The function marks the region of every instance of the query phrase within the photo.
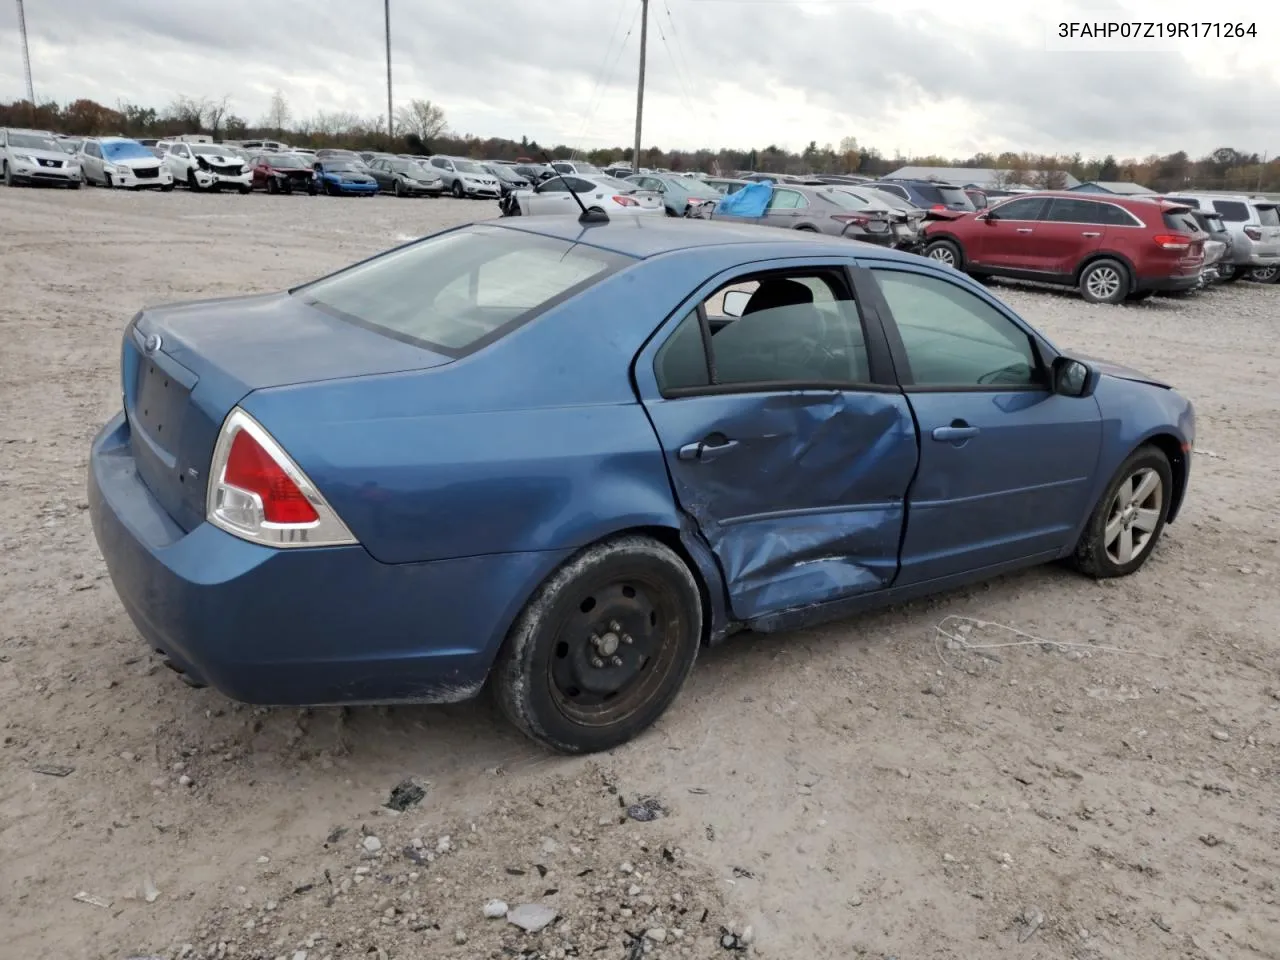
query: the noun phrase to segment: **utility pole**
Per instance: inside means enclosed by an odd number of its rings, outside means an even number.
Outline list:
[[[640,167],[642,127],[647,38],[647,19],[649,0],[641,0],[642,9],[641,15],[640,52],[638,79],[634,145],[632,169],[634,173],[639,173]]]
[[[31,68],[23,0],[17,0],[18,21],[21,37],[27,94],[28,99],[31,105],[32,125],[35,126],[35,113],[36,107]]]
[[[1264,152],[1259,168],[1256,191],[1254,192],[1261,193],[1262,190],[1263,178],[1267,162],[1268,154]]]
[[[390,141],[394,139],[393,100],[392,93],[391,33],[390,28],[390,0],[384,0],[385,43],[386,49],[387,99],[388,136]],[[393,145],[389,142],[388,147]]]

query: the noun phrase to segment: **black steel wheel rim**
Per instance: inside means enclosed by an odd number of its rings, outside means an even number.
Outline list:
[[[570,721],[586,726],[606,727],[624,720],[653,700],[678,664],[683,635],[688,628],[677,591],[650,574],[637,572],[623,576],[612,576],[580,588],[556,625],[549,656],[548,677],[552,698],[558,710]]]

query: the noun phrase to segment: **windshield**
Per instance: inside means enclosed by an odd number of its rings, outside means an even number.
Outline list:
[[[877,190],[873,188],[861,187],[859,193],[864,194],[870,199],[883,203],[893,209],[904,211],[912,211],[917,209],[914,205],[892,193]]]
[[[114,161],[136,159],[154,159],[154,155],[150,150],[139,143],[129,140],[122,141],[104,141],[100,144],[104,158]]]
[[[8,137],[9,146],[31,149],[47,150],[60,153],[62,150],[57,141],[50,137],[37,134],[10,133]]]
[[[188,144],[193,154],[209,156],[235,156],[227,148],[217,144],[197,143]]]
[[[593,183],[598,184],[608,189],[618,191],[622,193],[630,193],[635,192],[640,189],[637,184],[605,176],[601,176],[594,179]]]
[[[278,168],[303,168],[311,165],[307,158],[291,153],[272,153],[264,155],[264,159],[268,165]]]
[[[555,300],[599,280],[606,273],[630,262],[629,258],[601,249],[535,234],[477,225],[422,240],[292,291],[307,302],[333,311],[343,318],[402,339],[420,342],[435,350],[456,354],[484,340],[495,339]]]
[[[574,166],[578,174],[585,175],[602,175],[604,172],[592,164],[574,161]]]
[[[359,168],[352,162],[345,160],[339,160],[327,159],[323,161],[323,169],[327,172],[360,172]]]
[[[483,175],[487,172],[481,168],[479,164],[469,161],[463,160],[455,160],[454,164],[456,172],[475,175]]]
[[[1263,226],[1280,226],[1280,214],[1277,213],[1277,208],[1273,206],[1257,206],[1260,222]]]

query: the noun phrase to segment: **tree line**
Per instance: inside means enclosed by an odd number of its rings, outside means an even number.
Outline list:
[[[497,160],[579,157],[601,166],[632,159],[630,146],[578,150],[567,144],[541,144],[532,139],[482,138],[450,131],[442,107],[427,100],[413,99],[396,110],[393,130],[388,132],[385,118],[370,118],[347,112],[323,111],[307,117],[296,116],[282,93],[276,91],[266,114],[253,123],[235,113],[228,98],[178,96],[161,109],[120,101],[113,108],[84,97],[65,104],[20,100],[0,105],[0,126],[25,126],[79,136],[118,135],[137,138],[206,133],[216,139],[277,138],[298,146],[388,150],[392,152],[441,153]],[[1184,151],[1138,158],[1094,157],[1005,152],[957,158],[889,156],[848,136],[836,144],[811,142],[799,153],[774,145],[747,150],[730,149],[666,150],[653,145],[642,152],[642,165],[676,171],[697,170],[728,175],[740,170],[794,174],[838,172],[880,177],[905,165],[999,169],[1004,183],[1050,189],[1064,186],[1067,173],[1080,180],[1133,181],[1159,191],[1196,188],[1256,192],[1280,191],[1280,161],[1224,146],[1196,159]]]

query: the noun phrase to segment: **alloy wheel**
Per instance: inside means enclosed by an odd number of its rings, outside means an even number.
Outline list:
[[[1278,272],[1280,272],[1280,267],[1272,266],[1254,268],[1250,273],[1250,278],[1256,282],[1265,283],[1269,283],[1274,281]]]
[[[940,245],[931,249],[928,253],[928,258],[938,261],[951,266],[955,266],[955,256],[950,247],[944,245]]]
[[[1108,266],[1101,266],[1092,271],[1086,281],[1086,285],[1090,294],[1098,300],[1109,300],[1115,297],[1121,287],[1122,279],[1119,273],[1115,268]]]
[[[1109,559],[1118,566],[1127,565],[1143,555],[1150,546],[1154,532],[1158,529],[1163,508],[1163,482],[1155,469],[1143,466],[1121,483],[1110,505],[1104,530],[1104,548]]]

